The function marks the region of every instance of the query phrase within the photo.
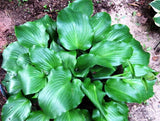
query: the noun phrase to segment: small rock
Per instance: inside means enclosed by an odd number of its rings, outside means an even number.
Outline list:
[[[139,11],[138,13],[137,11],[136,16],[140,17],[142,15]]]
[[[154,61],[158,61],[159,57],[157,56],[153,56],[152,59]]]

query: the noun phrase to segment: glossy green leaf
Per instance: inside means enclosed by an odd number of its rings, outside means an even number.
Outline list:
[[[107,81],[105,87],[106,94],[111,98],[117,101],[121,101],[131,103],[141,103],[149,98],[153,96],[154,92],[153,94],[153,86],[155,82],[155,81],[151,80],[153,81],[146,81],[148,88],[148,90],[147,91],[141,79],[122,79],[124,80],[116,79],[110,79],[108,80]]]
[[[47,15],[46,15],[40,19],[39,19],[34,22],[39,22],[45,26],[43,27],[45,27],[47,32],[49,35],[51,40],[56,40],[57,36],[56,31],[56,22],[52,20],[54,19],[51,18]]]
[[[64,51],[64,49],[54,41],[52,41],[50,45],[50,49],[54,50],[55,52]]]
[[[77,63],[75,69],[76,67],[75,72],[76,76],[79,77],[84,77],[89,73],[89,69],[95,65],[96,63],[95,56],[92,54],[84,54],[80,56],[77,58]]]
[[[41,111],[34,111],[33,113],[32,111],[26,121],[50,121],[50,118],[47,116]]]
[[[42,22],[28,22],[22,25],[18,26],[15,27],[15,33],[19,43],[25,47],[30,48],[34,45],[43,47],[47,47],[48,45],[49,36],[47,32],[46,31],[46,27],[42,24],[40,23]]]
[[[115,24],[114,26],[113,24],[110,30],[110,32],[108,32],[105,36],[107,37],[105,37],[107,41],[114,41],[123,42],[121,41],[126,42],[130,42],[132,40],[132,36],[129,31],[129,28],[125,25],[119,24]]]
[[[61,67],[56,68],[58,69],[52,69],[49,76],[48,77],[48,83],[45,87],[39,94],[38,100],[40,106],[46,115],[48,115],[52,118],[55,118],[59,116],[63,113],[72,109],[76,107],[80,104],[82,99],[84,95],[81,90],[80,88],[81,84],[81,81],[78,79],[73,79],[72,83],[71,80],[72,76],[70,71],[65,69]]]
[[[133,40],[129,43],[130,45],[133,49],[133,53],[130,59],[128,60],[133,64],[139,64],[148,66],[149,62],[150,55],[148,54],[150,53],[145,52],[142,47],[140,43],[141,42],[139,42],[134,39],[131,39]]]
[[[101,78],[109,76],[117,69],[113,68],[108,68],[100,66],[96,66],[92,68],[91,69],[92,77],[95,78]]]
[[[94,31],[94,41],[92,42],[97,42],[105,40],[105,35],[109,32],[111,25],[111,19],[110,15],[105,12],[101,12],[96,14],[92,17],[91,16],[90,22]]]
[[[73,109],[75,110],[68,111],[64,113],[60,116],[55,119],[55,121],[91,121],[89,115],[88,111],[87,110]]]
[[[102,90],[103,85],[102,84],[100,81],[94,81],[94,83],[91,83],[89,78],[87,78],[84,82],[82,86],[82,89],[83,91],[90,100],[98,109],[101,113],[105,119],[107,119],[105,113],[105,111],[102,104],[104,100],[103,99],[105,95],[105,94]]]
[[[160,13],[157,13],[154,17],[153,19],[155,23],[159,28],[160,26]]]
[[[34,48],[30,51],[30,55],[31,61],[38,69],[47,71],[47,72],[51,70],[53,68],[55,68],[61,65],[61,60],[58,55],[58,54],[54,52],[54,51],[47,48],[43,48],[37,47],[35,48]]]
[[[144,77],[145,79],[151,81],[156,79],[156,75],[157,75],[154,71],[153,73],[153,69],[152,72],[148,72]]]
[[[16,60],[17,65],[18,65],[22,67],[28,64],[31,64],[30,57],[29,58],[29,53],[27,53],[19,55],[17,61]]]
[[[160,27],[160,0],[155,0],[151,2],[150,5],[154,10],[156,12],[158,13],[153,17],[153,19],[154,21],[157,26]]]
[[[89,23],[89,17],[79,12],[76,12],[71,9],[67,8],[66,8],[60,12],[57,19],[57,29],[59,36],[59,37],[61,43],[64,47],[65,48],[69,50],[77,50],[75,49],[85,50],[89,49],[91,46],[92,41],[93,37],[93,34],[92,29]]]
[[[15,42],[11,44],[4,50],[3,55],[3,59],[2,68],[7,71],[11,71],[10,72],[12,71],[17,72],[19,68],[18,64],[17,63],[18,58],[21,54],[28,53],[28,50],[20,45],[19,44],[18,42]]]
[[[124,62],[131,57],[132,53],[132,48],[127,45],[126,43],[122,42],[123,43],[112,41],[113,42],[106,41],[108,42],[102,41],[104,42],[100,42],[91,48],[90,53],[95,55],[95,56],[99,57],[99,60],[103,60],[103,64],[105,62],[107,66],[108,63],[114,65],[112,66],[117,66],[122,64]]]
[[[135,64],[137,65],[133,65],[133,67],[135,74],[136,77],[140,77],[145,75],[150,72],[152,72],[152,69],[147,66],[141,65]],[[125,69],[126,73],[130,74],[129,73],[131,72],[129,68],[128,67]]]
[[[5,105],[3,106],[1,115],[2,117],[2,121],[24,121],[28,116],[30,112],[31,108],[31,103],[28,99],[24,98],[21,94],[19,94],[9,97]]]
[[[93,111],[92,119],[95,121],[124,121],[128,121],[128,108],[126,104],[122,104],[111,101],[112,102],[109,102],[105,103],[104,108],[104,109],[106,113],[107,120],[106,120],[100,112],[100,111],[96,109],[96,110]]]
[[[60,51],[62,52],[59,52],[60,57],[62,61],[63,65],[64,68],[69,69],[72,71],[73,71],[77,61],[76,59],[77,53],[76,55],[76,51],[72,51],[68,52],[64,51]]]
[[[68,5],[70,6],[67,6],[73,10],[73,11],[80,12],[87,15],[87,16],[91,16],[93,13],[93,5],[92,0],[77,0],[72,3]]]
[[[14,73],[10,73],[8,72],[5,77],[5,78],[2,82],[5,87],[6,87],[8,93],[12,94],[16,94],[17,93],[22,89],[20,80],[18,78]]]
[[[26,65],[23,69],[24,70],[20,70],[18,73],[19,78],[21,82],[22,88],[23,91],[25,95],[36,93],[42,89],[45,85],[46,81],[45,74],[41,72],[34,67],[30,65]]]
[[[151,6],[157,13],[160,12],[160,0],[155,0],[150,3]]]

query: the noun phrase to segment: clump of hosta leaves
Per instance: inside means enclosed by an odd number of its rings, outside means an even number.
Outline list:
[[[156,14],[153,18],[154,21],[157,26],[160,27],[160,0],[155,0],[151,2],[150,5],[154,10],[156,13]]]
[[[148,67],[149,59],[149,54],[143,50],[139,42],[132,37],[127,26],[119,24],[111,25],[111,17],[105,12],[101,12],[93,15],[93,5],[91,0],[76,0],[67,7],[60,11],[56,21],[54,21],[47,15],[40,19],[32,22],[28,22],[22,25],[15,27],[15,31],[18,41],[11,44],[3,51],[3,61],[2,68],[6,70],[7,73],[3,83],[5,85],[10,96],[7,101],[2,110],[2,121],[48,121],[53,118],[56,121],[128,121],[128,109],[126,103],[141,103],[153,96],[153,86],[155,82],[155,76],[153,70]]]

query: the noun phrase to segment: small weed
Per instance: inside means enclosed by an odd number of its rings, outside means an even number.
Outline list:
[[[45,9],[44,12],[49,12],[49,10],[47,9]]]
[[[47,9],[47,5],[46,4],[42,7],[46,9]]]
[[[147,33],[147,41],[150,41],[151,39]]]
[[[137,12],[135,10],[132,14],[132,16],[136,16]]]
[[[151,47],[147,47],[146,50],[147,51],[149,51],[153,49]]]
[[[101,1],[97,1],[96,0],[97,4],[101,3]]]
[[[142,25],[140,23],[136,23],[137,27],[138,26]]]

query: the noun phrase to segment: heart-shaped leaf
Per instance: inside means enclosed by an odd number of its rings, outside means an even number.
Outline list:
[[[31,102],[27,99],[23,97],[21,93],[17,93],[19,94],[9,97],[5,105],[3,106],[2,111],[2,121],[24,121],[28,116],[30,112],[31,108]]]
[[[111,25],[111,19],[110,15],[105,12],[101,12],[96,14],[92,17],[91,16],[90,22],[94,31],[94,42],[97,42],[105,40],[105,35],[109,32]]]
[[[140,43],[141,42],[139,42],[134,39],[131,39],[133,40],[129,43],[130,45],[133,49],[133,53],[130,59],[128,60],[133,64],[139,64],[148,66],[149,62],[150,55],[148,54],[150,53],[145,52],[142,47]]]
[[[66,8],[60,12],[57,19],[57,29],[59,36],[60,41],[61,43],[66,49],[71,50],[77,50],[75,49],[85,50],[89,49],[91,46],[92,41],[93,37],[93,34],[92,29],[89,23],[89,17],[79,12],[76,12],[71,9],[67,8]]]
[[[129,31],[129,29],[126,25],[118,24],[114,24],[116,25],[112,25],[109,32],[105,35],[107,37],[105,37],[107,41],[114,41],[123,42],[121,41],[126,42],[130,42],[132,40],[132,36]]]
[[[153,94],[153,86],[155,82],[155,81],[151,80],[153,81],[147,81],[146,79],[146,84],[148,88],[146,91],[146,87],[143,83],[143,80],[139,79],[122,79],[124,80],[116,79],[110,79],[108,80],[107,81],[105,87],[106,94],[111,98],[117,101],[121,101],[131,103],[140,103],[144,101],[152,96],[153,96],[154,92]]]
[[[80,104],[82,99],[84,95],[81,90],[80,88],[81,84],[81,81],[75,78],[71,84],[71,80],[72,76],[70,71],[65,69],[61,67],[56,68],[58,69],[52,69],[49,76],[48,77],[48,83],[45,87],[39,94],[38,100],[40,106],[46,115],[48,115],[52,118],[56,118],[56,117],[61,115],[61,114],[74,108]]]
[[[122,42],[108,41],[104,41],[100,42],[96,44],[91,48],[90,53],[93,54],[98,57],[98,60],[103,60],[103,63],[100,64],[107,64],[105,65],[109,64],[107,63],[112,64],[112,66],[116,66],[120,65],[124,62],[131,57],[132,53],[132,48],[127,45],[127,44],[123,42],[121,43]]]
[[[43,47],[47,47],[48,45],[49,36],[44,25],[42,24],[40,23],[42,22],[28,22],[22,25],[18,26],[15,27],[15,33],[18,40],[20,44],[24,46],[25,47],[30,48],[34,45]]]
[[[52,50],[47,48],[43,48],[37,47],[36,48],[32,48],[31,52],[30,50],[30,55],[31,61],[38,69],[47,71],[47,72],[51,70],[53,68],[55,68],[61,65],[61,60],[57,54]]]
[[[34,67],[30,65],[26,65],[23,69],[24,70],[21,70],[18,72],[19,78],[21,82],[22,89],[25,95],[36,93],[42,89],[45,85],[46,81],[45,74],[41,72]]]
[[[17,63],[18,58],[21,54],[28,53],[28,49],[27,49],[22,46],[17,42],[15,42],[11,44],[4,50],[3,55],[3,59],[2,68],[6,70],[7,71],[12,71],[17,72],[19,69],[20,68]]]
[[[87,15],[87,16],[91,16],[93,13],[93,5],[92,0],[77,0],[72,3],[68,5],[70,6],[67,6],[72,9],[74,11],[80,12]]]

